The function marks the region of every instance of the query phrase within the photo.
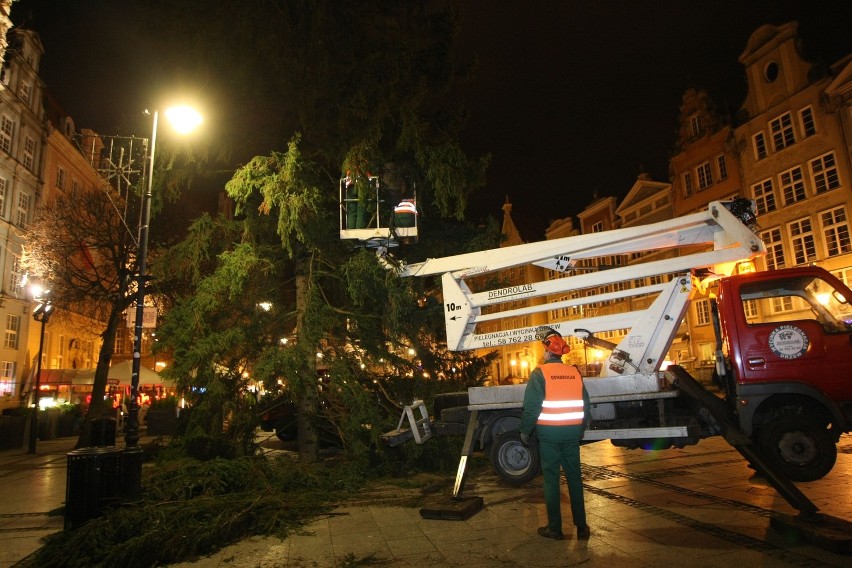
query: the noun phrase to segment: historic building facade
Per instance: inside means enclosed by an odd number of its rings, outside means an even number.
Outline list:
[[[97,362],[101,339],[100,333],[106,325],[80,313],[57,309],[46,324],[42,352],[42,373],[40,381],[43,397],[74,403],[84,402],[91,389],[91,384],[77,384],[77,373],[56,373],[51,370],[66,370],[79,371],[94,368]],[[44,99],[45,121],[47,132],[42,172],[42,183],[37,207],[49,205],[61,194],[73,196],[84,188],[101,187],[107,183],[97,172],[79,145],[74,121],[47,93]],[[40,338],[40,325],[32,326],[28,338],[28,359],[33,361],[39,352]],[[36,370],[28,368],[28,377],[32,376]],[[100,140],[90,136],[88,140]],[[93,148],[96,154],[100,148]]]
[[[497,348],[498,356],[494,362],[488,375],[488,381],[490,385],[505,384],[514,384],[526,382],[530,372],[543,356],[543,350],[540,344],[514,344]],[[543,269],[532,265],[526,265],[499,271],[486,277],[474,278],[471,283],[473,289],[487,286],[494,289],[495,285],[504,287],[540,281],[543,279]],[[548,316],[543,312],[537,312],[532,314],[478,324],[477,333],[487,333],[522,327],[544,325]],[[524,243],[511,217],[512,204],[507,199],[503,206],[504,215],[501,232],[504,237],[501,247],[507,247]],[[541,298],[514,300],[508,305],[502,304],[501,309],[513,309],[544,303]],[[477,350],[476,355],[482,356],[495,351],[491,348]],[[489,313],[487,306],[482,313]]]
[[[4,27],[3,38],[7,45],[3,58],[5,63],[0,82],[0,325],[4,325],[0,347],[0,409],[18,406],[29,399],[33,387],[40,352],[42,373],[40,384],[44,400],[57,397],[67,402],[75,402],[70,382],[64,380],[61,373],[49,373],[55,369],[89,369],[95,366],[100,342],[100,324],[81,314],[53,312],[44,327],[43,346],[40,350],[42,325],[33,318],[34,299],[22,268],[27,227],[33,221],[38,207],[51,202],[58,192],[73,193],[83,187],[96,187],[106,183],[85,157],[74,140],[75,128],[73,121],[49,95],[39,75],[39,67],[44,51],[37,32],[21,28],[12,29],[8,17],[10,2],[0,2],[0,22]]]
[[[852,242],[850,238],[849,217],[852,212],[852,169],[850,165],[848,128],[850,101],[848,96],[851,55],[830,67],[811,63],[803,58],[798,50],[797,24],[793,22],[780,26],[763,26],[754,32],[739,60],[744,65],[748,84],[748,94],[740,112],[741,123],[735,130],[746,193],[756,202],[761,236],[768,249],[762,268],[771,269],[815,263],[839,274],[848,282],[852,281]]]
[[[3,327],[3,335],[0,344],[0,407],[17,406],[26,371],[30,366],[27,351],[27,337],[32,323],[30,298],[21,286],[22,275],[21,262],[23,235],[32,218],[41,187],[41,168],[43,163],[46,134],[42,101],[44,86],[38,74],[43,48],[37,33],[25,30],[13,30],[8,33],[6,50],[3,55],[4,65],[0,82],[0,323]],[[10,3],[4,2],[5,14]]]
[[[725,200],[738,196],[747,197],[743,187],[739,155],[737,151],[731,115],[718,111],[707,91],[690,88],[683,95],[678,117],[678,128],[673,154],[669,162],[669,173],[672,183],[673,213],[677,217],[705,209],[710,201]],[[678,337],[687,339],[686,348],[674,348],[671,357],[704,382],[708,382],[714,370],[716,345],[715,334],[711,319],[710,298],[696,290],[694,299],[688,307],[685,320],[685,332]],[[693,251],[680,250],[682,255]]]
[[[795,22],[780,26],[763,26],[752,34],[740,59],[748,82],[748,95],[735,118],[717,110],[707,92],[689,88],[684,94],[679,114],[679,129],[670,163],[670,192],[660,183],[640,178],[620,204],[613,197],[597,198],[578,215],[580,234],[664,220],[705,209],[709,202],[742,196],[756,201],[761,236],[768,247],[768,255],[756,268],[769,269],[816,263],[852,283],[852,248],[848,218],[852,199],[850,162],[852,134],[852,54],[827,68],[804,60],[798,50]],[[683,365],[701,379],[708,382],[714,366],[715,342],[709,297],[697,294],[669,353],[669,359]],[[551,322],[631,307],[615,303],[609,306],[588,306],[573,313],[553,309],[548,314]],[[574,341],[575,352],[570,358],[577,364],[593,364],[598,353],[590,357],[581,342]],[[615,329],[610,340],[617,341],[619,332]],[[548,298],[552,302],[568,298]],[[628,263],[637,259],[618,259]]]

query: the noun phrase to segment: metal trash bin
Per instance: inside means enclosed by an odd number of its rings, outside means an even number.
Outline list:
[[[123,450],[112,447],[86,447],[68,452],[64,529],[75,528],[87,521],[103,514],[105,508],[119,500],[122,472]]]
[[[116,436],[116,420],[113,418],[100,418],[98,419],[93,419],[91,423],[91,445],[96,447],[115,446]]]

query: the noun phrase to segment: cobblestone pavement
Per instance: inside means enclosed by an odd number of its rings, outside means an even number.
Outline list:
[[[251,537],[196,561],[171,565],[183,568],[235,568],[246,567],[339,568],[360,566],[427,567],[548,567],[582,565],[589,568],[760,566],[799,567],[846,567],[852,562],[851,556],[830,552],[770,526],[771,519],[780,515],[795,516],[797,512],[764,481],[753,476],[741,456],[718,437],[685,448],[655,451],[625,450],[602,441],[581,448],[587,512],[593,536],[586,542],[567,535],[564,541],[541,539],[535,529],[545,524],[541,476],[521,488],[500,483],[489,469],[470,474],[462,495],[482,497],[485,508],[466,520],[422,519],[419,508],[404,504],[393,490],[384,495],[380,488],[356,501],[341,504],[334,512],[316,519],[288,538]],[[47,514],[63,505],[65,495],[66,456],[74,440],[41,442],[35,456],[16,450],[0,452],[0,566],[11,566],[36,550],[44,536],[62,528],[64,518]],[[826,515],[852,521],[852,435],[842,438],[836,468],[824,479],[797,486]],[[274,438],[264,444],[269,452],[283,451]],[[571,521],[566,492],[564,506],[566,534]]]

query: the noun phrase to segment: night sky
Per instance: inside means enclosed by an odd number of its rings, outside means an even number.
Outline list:
[[[525,241],[540,240],[550,220],[579,213],[594,194],[623,197],[643,170],[659,181],[668,181],[667,161],[673,144],[681,95],[689,87],[707,88],[720,107],[736,109],[746,97],[744,71],[738,60],[751,33],[764,24],[798,20],[803,52],[807,58],[832,63],[852,52],[852,2],[843,0],[774,1],[722,0],[624,0],[522,2],[498,0],[461,1],[462,30],[459,39],[462,54],[479,57],[477,77],[465,90],[470,117],[464,145],[471,154],[492,153],[487,187],[474,195],[467,217],[476,221],[487,215],[502,219],[501,207],[507,195],[513,206],[513,216]],[[153,37],[130,37],[124,22],[132,18],[138,2],[91,0],[21,0],[13,5],[12,22],[20,25],[25,14],[33,15],[27,27],[40,32],[46,52],[40,73],[52,93],[80,126],[106,133],[131,134],[116,129],[134,121],[133,110],[143,108],[157,77],[151,77],[153,57],[162,65],[164,53]],[[240,120],[240,116],[219,114],[216,120]],[[242,0],[234,4],[247,9],[255,0]],[[282,148],[257,148],[259,154]]]

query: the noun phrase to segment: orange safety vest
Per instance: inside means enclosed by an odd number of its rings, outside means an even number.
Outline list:
[[[537,424],[542,425],[583,425],[584,419],[583,382],[579,371],[574,367],[559,363],[543,364],[540,368],[545,380],[545,397]]]

